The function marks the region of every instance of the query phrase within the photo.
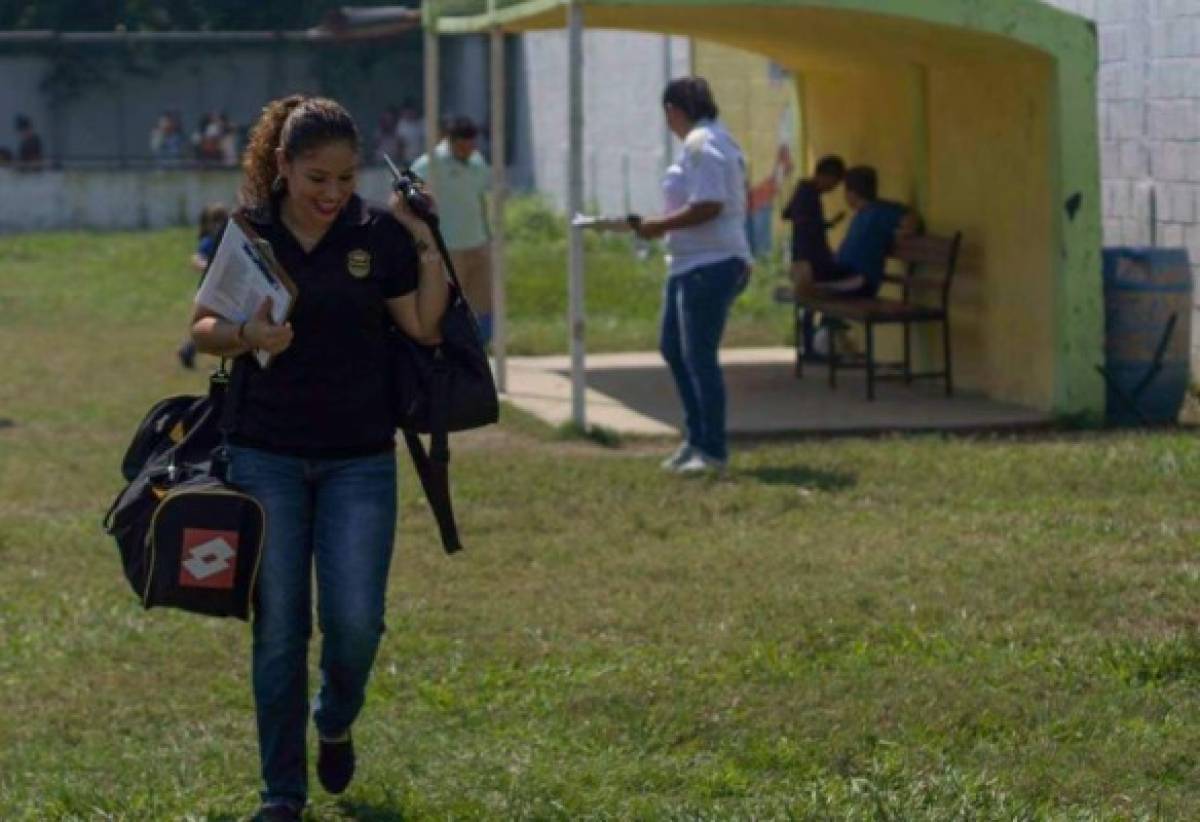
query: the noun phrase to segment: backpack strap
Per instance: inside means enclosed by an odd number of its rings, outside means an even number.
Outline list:
[[[418,434],[405,431],[404,438],[415,468],[437,523],[443,547],[447,554],[452,554],[463,549],[457,528],[449,485],[448,406],[449,373],[444,367],[437,367],[434,372],[431,383],[430,422],[430,446],[428,453]]]
[[[219,415],[220,442],[212,454],[211,469],[212,475],[222,482],[227,482],[228,469],[230,460],[229,449],[229,435],[234,431],[241,404],[248,365],[239,358],[233,359],[231,367],[227,368],[228,359],[222,358],[217,372],[213,374],[210,384],[210,396]]]
[[[442,544],[446,554],[456,553],[463,548],[458,532],[449,485],[449,464],[450,460],[448,426],[449,372],[441,361],[443,353],[440,347],[434,351],[435,366],[430,385],[430,446],[428,452],[417,434],[404,431],[404,438],[414,466],[437,523]],[[430,228],[435,243],[442,258],[451,289],[450,300],[461,299],[464,293],[440,228],[440,220],[436,213],[418,213]]]

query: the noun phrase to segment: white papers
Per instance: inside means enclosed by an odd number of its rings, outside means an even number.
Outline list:
[[[618,232],[632,232],[632,226],[628,217],[622,216],[611,216],[587,215],[578,212],[571,221],[572,227],[586,228],[599,231]]]
[[[272,300],[271,317],[273,322],[282,324],[290,314],[296,292],[295,286],[276,260],[269,244],[261,238],[240,217],[234,216],[227,224],[222,238],[194,301],[232,323],[248,322],[268,297]],[[255,356],[261,366],[266,367],[270,359],[268,352],[256,349]]]

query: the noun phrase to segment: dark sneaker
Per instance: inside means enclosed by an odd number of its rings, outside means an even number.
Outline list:
[[[345,790],[354,776],[356,760],[350,731],[348,730],[337,738],[320,738],[317,765],[317,772],[321,784],[329,794],[340,794]]]
[[[253,822],[300,822],[302,818],[302,806],[287,802],[269,802],[262,805],[259,810],[253,818]]]

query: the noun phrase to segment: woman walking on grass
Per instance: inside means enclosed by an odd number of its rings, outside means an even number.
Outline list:
[[[356,759],[350,730],[363,705],[366,685],[384,627],[384,601],[397,514],[393,426],[387,383],[386,331],[389,321],[418,341],[433,342],[449,297],[445,274],[428,227],[393,196],[390,211],[365,204],[355,193],[360,157],[360,133],[344,108],[332,100],[294,96],[268,104],[254,128],[243,159],[242,214],[270,244],[299,291],[290,323],[272,324],[266,305],[248,323],[231,323],[198,306],[191,331],[200,352],[236,358],[234,379],[244,387],[231,440],[230,479],[258,499],[266,509],[268,529],[264,545],[253,629],[253,683],[263,788],[259,820],[299,820],[307,799],[308,647],[312,629],[313,570],[321,635],[320,684],[312,716],[318,735],[317,774],[326,791],[340,794],[352,780]],[[271,366],[262,370],[248,353],[256,348],[272,354]]]
[[[682,152],[667,171],[662,184],[666,214],[641,220],[637,234],[648,240],[665,235],[670,256],[661,327],[661,352],[669,366],[684,410],[686,439],[663,464],[664,469],[685,475],[722,473],[728,460],[725,425],[726,395],[717,352],[731,305],[747,284],[751,256],[745,229],[747,192],[744,159],[739,146],[718,119],[718,110],[706,80],[697,76],[673,80],[663,93],[663,107],[668,127],[683,143]]]

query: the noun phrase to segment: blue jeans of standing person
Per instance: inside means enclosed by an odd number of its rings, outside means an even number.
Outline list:
[[[230,479],[260,501],[266,512],[267,529],[260,566],[253,630],[253,684],[265,801],[305,802],[307,795],[306,738],[308,715],[308,646],[312,631],[312,573],[315,566],[319,624],[323,637],[320,661],[321,683],[312,715],[319,734],[328,737],[340,735],[353,723],[363,705],[367,681],[384,628],[385,594],[397,513],[395,456],[393,452],[352,459],[302,459],[244,447],[232,448]]]
[[[687,444],[707,457],[721,461],[728,460],[725,425],[726,399],[724,383],[718,357],[719,345],[731,306],[747,283],[747,265],[742,259],[734,257],[713,264],[701,266],[669,277],[665,288],[664,305],[661,327],[660,350],[670,368],[684,411]]]

